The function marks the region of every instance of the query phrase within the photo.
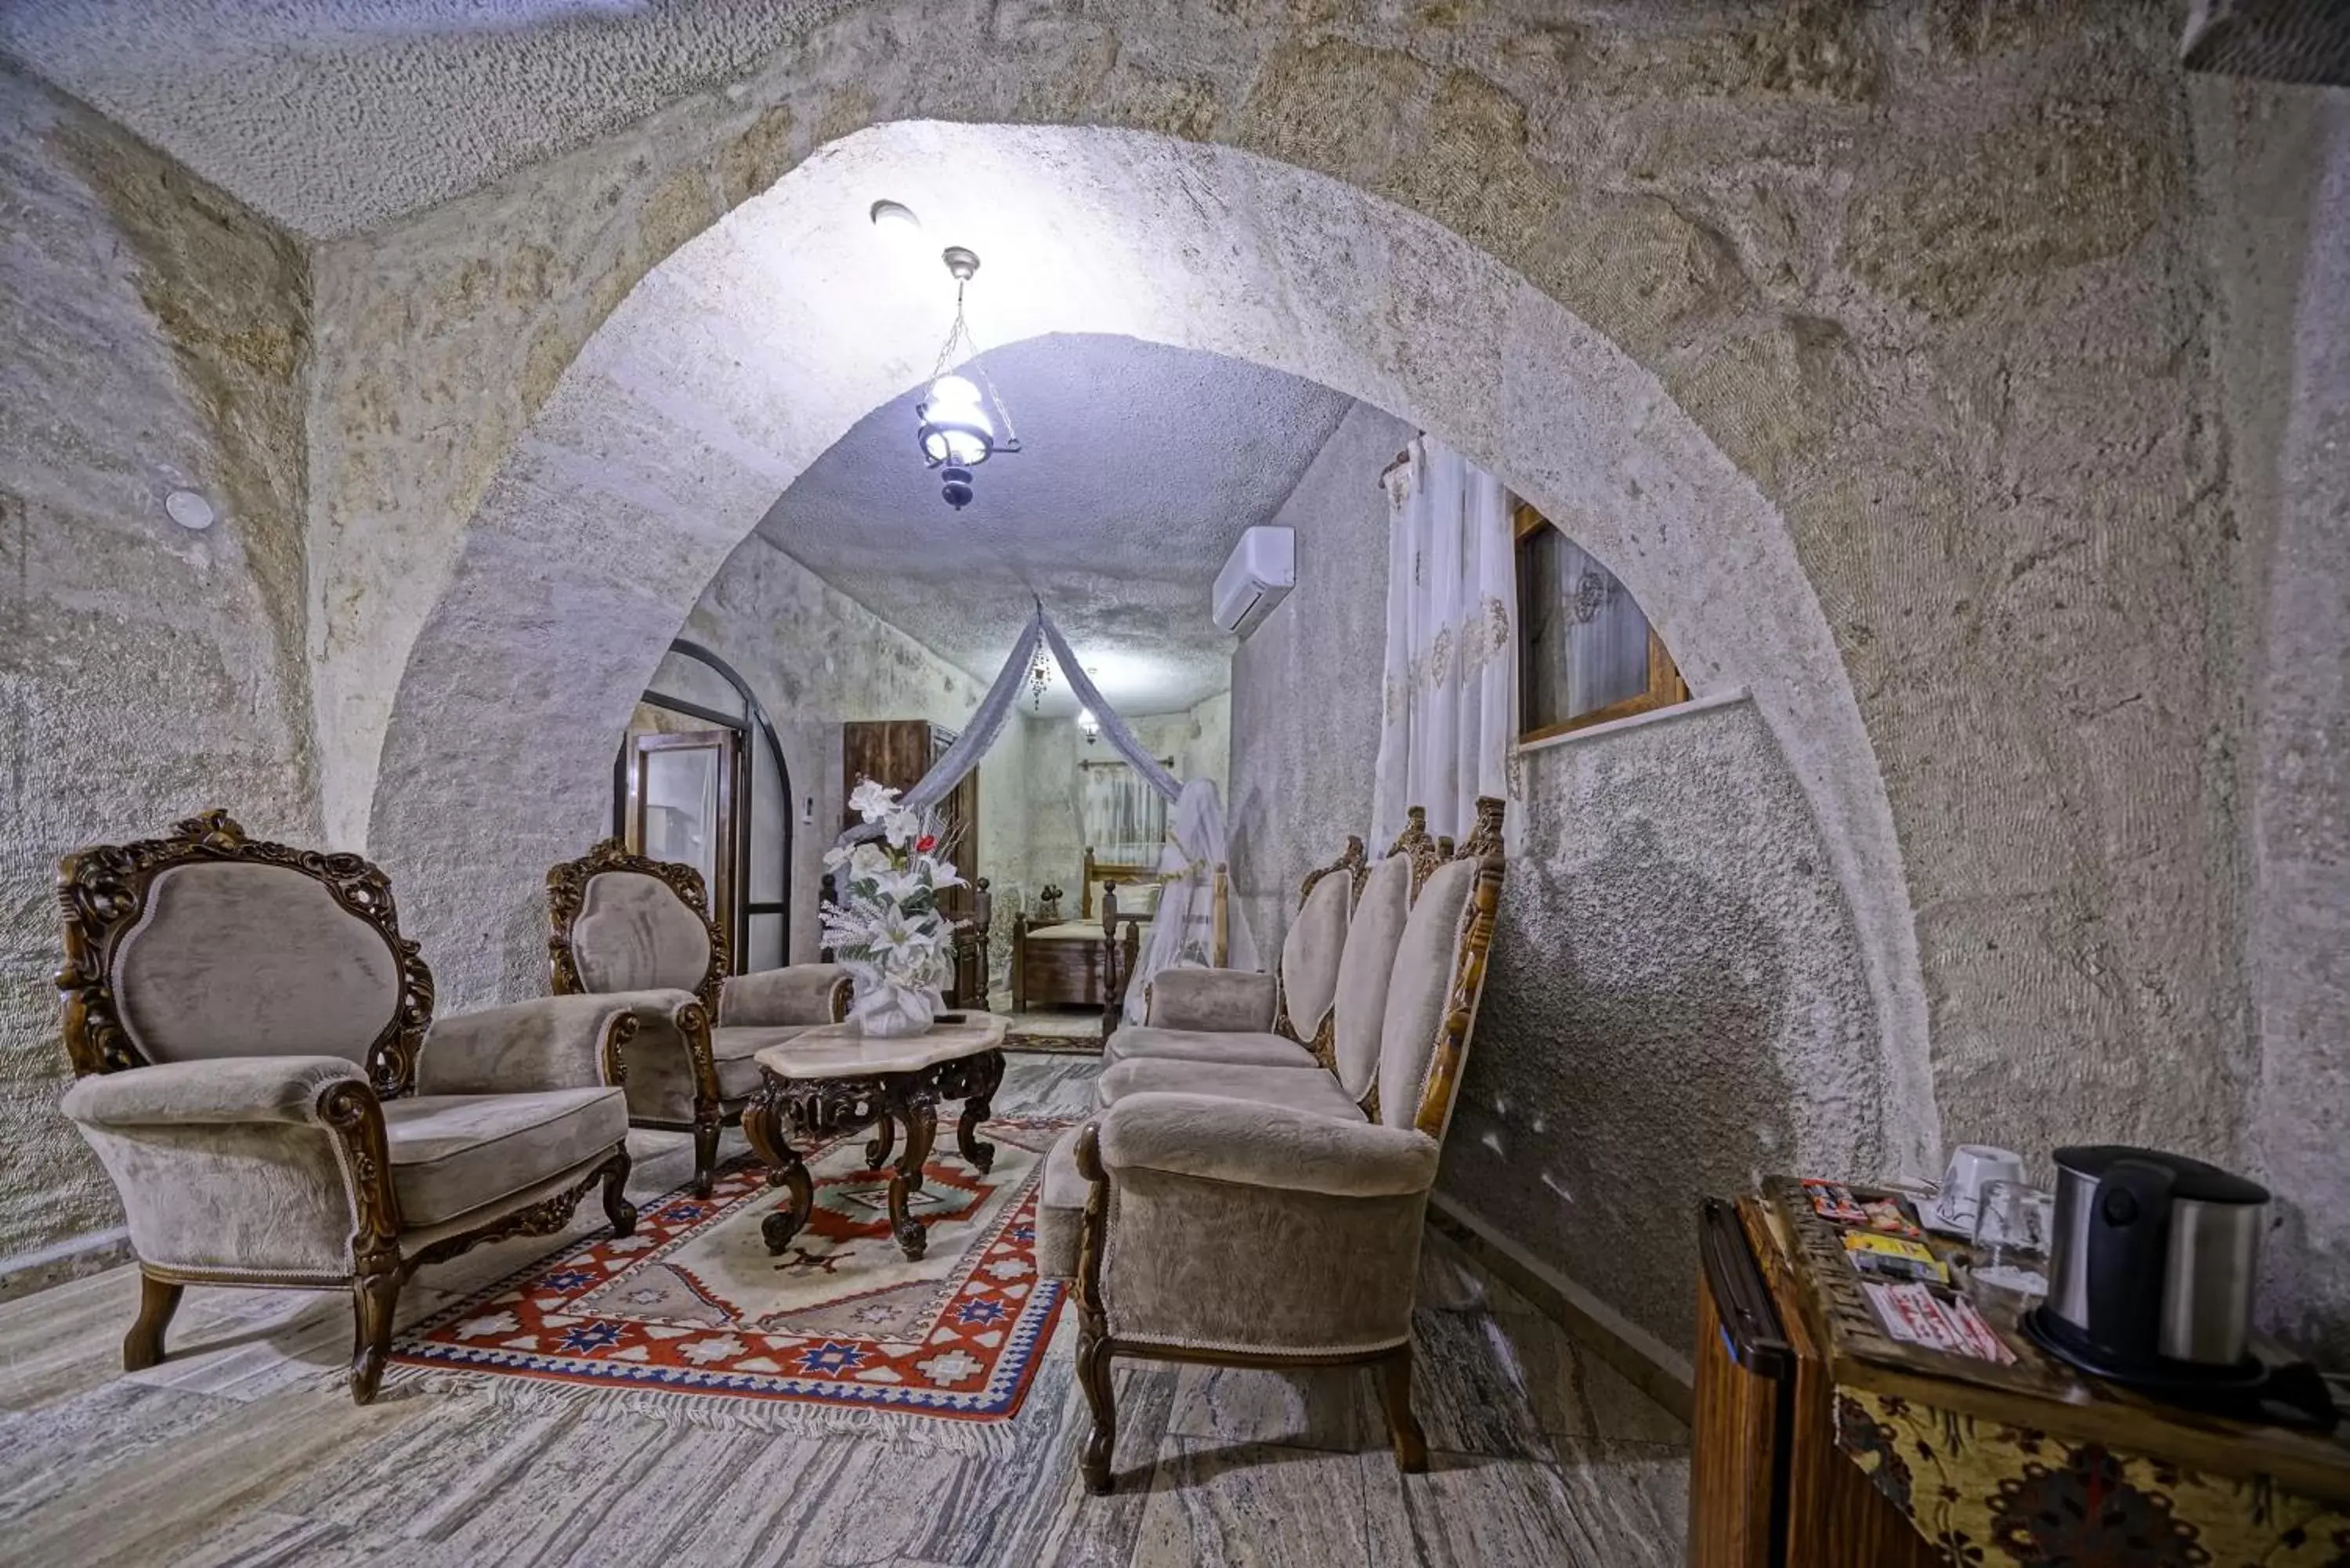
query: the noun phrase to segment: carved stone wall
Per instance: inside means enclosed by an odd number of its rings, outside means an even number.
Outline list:
[[[302,253],[270,225],[98,118],[0,63],[0,1258],[16,1258],[119,1223],[113,1190],[56,1105],[68,1076],[50,979],[62,959],[53,879],[59,857],[87,843],[151,837],[206,805],[227,806],[257,835],[315,841],[319,828],[302,636],[304,583],[301,379],[308,364],[310,317]],[[207,497],[218,519],[204,532],[188,532],[166,516],[164,497],[183,487]]]
[[[565,737],[608,733],[724,556],[816,452],[927,366],[929,323],[847,328],[877,298],[818,214],[757,202],[919,178],[951,144],[1003,192],[1049,214],[1035,266],[1070,265],[1049,299],[1003,299],[996,334],[1107,330],[1263,359],[1434,429],[1586,536],[1653,612],[1700,687],[1747,683],[1835,862],[1870,980],[1903,1159],[1942,1139],[2121,1137],[2241,1160],[2257,1141],[2306,1217],[2350,1212],[2324,1138],[2333,1002],[2266,949],[2247,985],[2247,930],[2326,930],[2346,903],[2313,760],[2340,730],[2331,688],[2298,681],[2342,644],[2279,642],[2278,569],[2322,540],[2263,519],[2324,515],[2324,492],[2248,479],[2236,426],[2266,428],[2314,473],[2330,427],[2286,388],[2266,424],[2237,405],[2224,302],[2254,259],[2217,192],[2238,172],[2303,169],[2262,186],[2315,202],[2308,143],[2228,152],[2175,65],[2175,18],[2128,0],[2056,7],[1628,5],[1568,15],[1204,1],[949,11],[900,0],[828,11],[761,67],[445,205],[313,252],[307,288],[297,255],[243,213],[181,229],[175,204],[99,195],[111,176],[77,175],[11,235],[97,277],[130,355],[15,354],[71,419],[5,427],[94,469],[125,427],[68,374],[144,374],[183,393],[247,520],[307,508],[304,538],[246,533],[214,725],[135,724],[137,792],[161,800],[228,776],[305,818],[312,764],[328,836],[399,857],[457,998],[523,983],[528,912],[508,885],[596,819],[595,763]],[[464,739],[466,774],[540,814],[449,842],[431,826]],[[9,147],[66,168],[36,121],[74,112],[12,90]],[[213,302],[192,320],[132,304],[142,267]],[[2253,279],[2244,321],[2341,324]],[[306,418],[283,413],[287,343],[317,342]],[[101,645],[115,624],[69,583],[37,588]],[[218,603],[166,575],[145,602],[209,618]],[[142,657],[130,712],[195,660]],[[1014,135],[1007,124],[1112,127],[1145,137]],[[68,691],[103,661],[36,670],[36,690]],[[739,359],[788,369],[780,385],[721,375]],[[39,918],[21,897],[8,916],[29,954]],[[316,751],[281,712],[312,701]],[[285,649],[305,630],[312,691]]]

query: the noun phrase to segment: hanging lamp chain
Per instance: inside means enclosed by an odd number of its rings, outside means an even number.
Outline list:
[[[964,302],[965,280],[958,280],[955,314],[951,330],[940,352],[930,379],[933,384],[952,369],[957,345],[962,346],[989,400],[1003,421],[1005,439],[1001,450],[1017,451],[1018,440],[1010,411],[989,376],[978,345],[967,324]]]

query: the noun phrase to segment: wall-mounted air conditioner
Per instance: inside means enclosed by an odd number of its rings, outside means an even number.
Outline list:
[[[1247,528],[1215,581],[1211,603],[1212,620],[1219,628],[1245,638],[1281,601],[1295,585],[1295,530],[1287,527],[1263,525]]]

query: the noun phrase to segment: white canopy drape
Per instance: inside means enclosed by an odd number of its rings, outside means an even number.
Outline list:
[[[920,781],[901,796],[901,804],[913,810],[931,806],[946,799],[993,745],[1014,708],[1040,639],[1046,643],[1078,701],[1097,716],[1104,738],[1160,796],[1172,803],[1181,791],[1178,781],[1142,744],[1120,716],[1104,701],[1039,602],[994,681],[960,735]],[[878,835],[879,824],[850,826],[838,840],[847,844]]]
[[[1509,754],[1515,737],[1516,673],[1514,550],[1507,493],[1499,482],[1441,443],[1422,436],[1385,482],[1390,504],[1389,580],[1383,712],[1373,799],[1374,844],[1385,845],[1401,832],[1408,806],[1424,805],[1431,835],[1461,836],[1473,826],[1478,796],[1509,797]]]
[[[1127,990],[1124,1015],[1128,1023],[1143,1022],[1145,987],[1149,978],[1166,968],[1211,966],[1213,962],[1214,879],[1217,867],[1228,865],[1230,853],[1224,812],[1214,783],[1197,778],[1183,784],[1159,866],[1164,882],[1149,932]],[[1259,967],[1257,949],[1237,901],[1227,899],[1225,967],[1253,971]]]
[[[1099,693],[1040,603],[986,695],[957,739],[925,775],[900,798],[909,807],[922,808],[941,803],[992,747],[1015,706],[1040,639],[1047,646],[1076,700],[1096,716],[1104,738],[1153,792],[1174,805],[1174,822],[1159,860],[1162,874],[1173,877],[1162,891],[1149,939],[1128,986],[1128,1014],[1138,1021],[1144,981],[1162,968],[1208,963],[1214,867],[1229,863],[1229,847],[1222,808],[1214,784],[1201,779],[1181,785]],[[1236,901],[1227,901],[1227,961],[1232,968],[1255,969],[1258,952]],[[847,844],[879,834],[879,824],[848,828],[838,840]]]

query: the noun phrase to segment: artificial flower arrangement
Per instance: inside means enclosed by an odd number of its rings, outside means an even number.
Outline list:
[[[937,909],[937,895],[963,882],[948,855],[945,818],[936,808],[909,808],[899,803],[899,792],[868,779],[852,791],[848,805],[868,825],[879,825],[879,836],[827,850],[824,862],[833,872],[837,902],[825,902],[819,911],[823,939],[853,982],[850,1016],[865,1034],[891,1038],[921,1033],[931,1025],[944,986],[952,979],[952,921]]]

